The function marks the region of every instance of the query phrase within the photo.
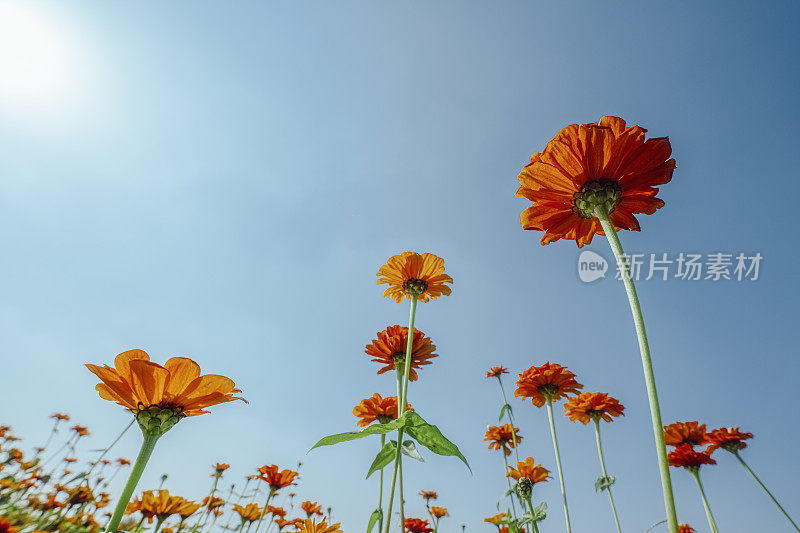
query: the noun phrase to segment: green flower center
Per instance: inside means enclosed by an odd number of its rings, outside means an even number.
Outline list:
[[[135,417],[143,433],[160,436],[165,433],[186,416],[183,412],[183,407],[177,407],[154,405],[148,407],[140,406],[140,409],[135,413]]]
[[[404,282],[403,288],[405,293],[410,296],[414,296],[419,297],[424,294],[428,287],[427,282],[420,279],[416,279],[412,278]]]
[[[579,192],[575,193],[573,197],[573,206],[572,210],[582,218],[586,218],[591,219],[596,217],[596,209],[599,207],[605,208],[607,213],[612,213],[620,201],[622,190],[615,181],[607,179],[598,179],[586,182]]]

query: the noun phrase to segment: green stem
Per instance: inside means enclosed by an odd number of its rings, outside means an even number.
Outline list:
[[[701,494],[702,501],[709,525],[713,533],[719,533],[719,532],[709,505],[707,499],[699,474],[699,468],[695,468],[693,469],[689,469],[696,481]]]
[[[505,467],[505,475],[510,493],[509,497],[511,498],[511,502],[513,514],[514,519],[517,520],[517,515],[514,501],[514,497],[515,493],[513,490],[511,482],[508,476],[509,469],[508,462],[505,452],[501,450],[503,454],[503,456]],[[523,511],[524,509],[524,502],[523,505]]]
[[[154,530],[153,533],[158,533],[158,532],[166,517],[159,517],[161,518],[157,518],[156,525]]]
[[[135,463],[133,466],[127,482],[121,494],[115,510],[107,527],[106,532],[116,532],[123,515],[148,461],[160,436],[161,435],[145,432],[143,430],[143,440],[141,448]]]
[[[516,456],[516,459],[518,463],[520,462],[518,448],[518,444],[516,436],[514,429],[514,423],[512,414],[510,409],[506,409],[507,415],[512,428],[512,439]],[[504,403],[504,405],[509,405],[507,399],[503,384],[500,376],[498,375],[497,377],[500,387]]]
[[[404,522],[405,518],[404,513],[404,498],[402,453],[401,452],[403,431],[398,431],[398,441],[395,462],[398,468],[399,478],[398,496],[400,504],[400,517],[401,529],[404,529]],[[403,388],[402,375],[397,371],[397,394],[399,399],[401,394],[401,390],[406,390]],[[398,407],[398,412],[400,416],[403,412],[400,407]],[[407,349],[407,356],[410,360],[408,356],[409,351]],[[412,338],[410,333],[408,339]],[[405,400],[402,405],[405,406]],[[409,331],[413,331],[411,328]]]
[[[412,295],[410,309],[407,342],[403,374],[403,383],[401,388],[398,376],[398,418],[404,414],[407,403],[407,395],[411,364],[411,355],[413,343],[413,339],[415,315],[417,303],[417,297]],[[394,497],[395,487],[398,476],[398,472],[401,468],[401,451],[403,432],[403,428],[398,428],[398,444],[396,452],[388,502],[387,515],[384,532],[388,533],[391,522],[391,515]],[[402,494],[402,475],[401,473],[400,510],[400,530],[404,531],[404,504]]]
[[[789,515],[786,510],[782,507],[775,497],[767,488],[754,472],[750,468],[746,463],[740,456],[738,450],[731,453],[733,453],[742,465],[751,475],[755,480],[768,495],[784,515],[799,533],[800,529],[798,526]]]
[[[267,497],[267,498],[261,513],[259,517],[257,525],[254,533],[258,533],[259,528],[265,514],[266,514],[268,505],[275,492],[271,487]],[[249,525],[248,528],[249,531]]]
[[[571,525],[569,516],[565,485],[560,455],[554,421],[552,402],[552,398],[548,396],[547,399],[547,410],[556,459],[560,485],[566,522],[566,529],[568,533],[571,533]]]
[[[384,475],[384,468],[381,468],[380,473],[379,500],[379,504],[378,509],[382,510],[379,519],[379,527],[378,531],[383,531],[383,517],[382,513],[383,507],[383,497]],[[383,449],[386,439],[386,435],[381,433],[381,449]]]
[[[597,447],[603,475],[606,479],[608,476],[607,470],[605,464],[600,433],[600,418],[596,416],[593,418],[595,425]],[[618,533],[621,533],[621,529],[610,485],[607,489],[616,526]]]
[[[527,505],[529,509],[531,516],[534,514],[534,508],[532,502],[532,496],[527,497]],[[537,521],[533,521],[532,524],[533,533],[539,533],[539,529],[537,523]],[[523,509],[524,511],[525,504],[523,501]]]
[[[618,235],[607,210],[603,207],[598,207],[595,213],[602,226],[621,272],[633,317],[639,345],[650,409],[660,473],[668,526],[670,533],[678,533],[678,524],[664,436],[663,427],[652,361],[641,308],[633,280]]]

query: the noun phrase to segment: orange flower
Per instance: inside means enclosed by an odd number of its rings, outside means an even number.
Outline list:
[[[431,514],[438,519],[440,519],[443,517],[448,516],[448,513],[447,508],[443,507],[433,506],[430,509]]]
[[[488,449],[503,450],[505,456],[511,455],[511,448],[515,448],[515,438],[517,443],[521,443],[522,437],[518,433],[520,429],[507,423],[501,426],[488,426],[483,441],[489,441]]]
[[[282,518],[286,516],[287,512],[283,507],[277,506],[267,505],[266,513],[270,514],[274,517],[280,517]]]
[[[117,460],[116,458],[116,463],[120,466],[128,466],[132,463],[128,460],[123,458],[118,458]]]
[[[547,363],[538,367],[534,365],[519,375],[515,397],[530,398],[534,406],[541,407],[545,404],[548,397],[554,402],[570,394],[576,394],[583,386],[575,380],[575,374],[558,364]]]
[[[197,511],[201,506],[201,504],[193,501],[185,500],[177,505],[175,509],[175,514],[178,514],[181,518],[181,520],[185,520]]]
[[[299,474],[297,472],[287,469],[280,471],[278,466],[273,464],[274,465],[265,465],[259,468],[257,478],[267,483],[272,491],[276,491],[288,486],[292,485],[295,479]]]
[[[212,511],[222,506],[225,504],[225,500],[221,498],[217,497],[207,497],[209,496],[203,498],[202,503],[199,505],[202,507],[207,508]]]
[[[508,369],[502,366],[496,366],[490,368],[490,370],[486,373],[486,377],[489,378],[495,377],[496,378],[500,378],[502,374],[508,374]]]
[[[418,494],[423,497],[423,498],[426,502],[426,503],[430,500],[435,500],[439,497],[435,491],[425,490],[421,490]]]
[[[151,524],[154,516],[163,521],[170,516],[179,512],[185,512],[189,504],[196,505],[195,503],[178,496],[171,496],[168,490],[163,489],[155,491],[144,491],[141,500],[133,499],[128,505],[124,514],[131,514],[139,510],[148,520]]]
[[[419,302],[427,302],[442,295],[451,295],[451,288],[444,283],[453,283],[452,277],[444,273],[444,260],[436,255],[428,253],[403,252],[402,254],[393,256],[377,272],[378,279],[376,284],[390,284],[382,296],[393,299],[399,303],[405,298],[410,298],[415,294]]]
[[[668,459],[670,466],[677,467],[682,467],[691,470],[695,470],[704,464],[715,465],[716,461],[710,457],[709,453],[695,451],[690,444],[681,444],[668,454]]]
[[[321,505],[316,502],[304,501],[301,505],[302,510],[306,513],[308,518],[310,518],[312,514],[323,515]]]
[[[394,325],[387,328],[383,331],[377,333],[377,338],[365,347],[365,352],[374,358],[370,360],[386,365],[376,373],[382,374],[391,370],[403,369],[408,339],[408,328],[398,325]],[[434,352],[437,348],[425,334],[415,328],[412,343],[410,381],[416,381],[418,377],[415,370],[422,366],[431,364],[430,358],[439,357]]]
[[[678,533],[695,533],[695,530],[687,524],[682,524],[678,526]]]
[[[340,529],[339,530],[340,523],[333,524],[329,526],[324,520],[319,523],[317,523],[311,519],[307,519],[304,521],[296,519],[292,523],[297,524],[298,533],[342,533]]]
[[[71,417],[67,414],[58,413],[55,413],[49,417],[58,421],[69,421]]]
[[[533,484],[544,482],[549,478],[550,471],[540,465],[537,465],[532,457],[527,457],[524,462],[518,462],[516,468],[509,466],[507,476],[512,478],[518,482],[521,478],[527,478]]]
[[[5,517],[0,516],[0,533],[16,533],[19,528],[11,525],[10,521],[7,521]]]
[[[212,475],[219,475],[223,473],[226,470],[230,468],[230,465],[225,463],[217,463],[214,465],[212,465],[212,467],[215,471],[216,472]]]
[[[428,521],[426,520],[414,518],[406,518],[404,522],[405,530],[408,533],[432,533],[433,529],[429,525]]]
[[[233,506],[233,510],[240,515],[243,522],[252,522],[258,520],[261,515],[261,508],[255,503],[250,503],[243,507],[243,506],[236,504]]]
[[[397,419],[398,411],[398,401],[396,396],[382,398],[380,394],[374,393],[372,397],[362,400],[358,405],[353,408],[353,415],[362,419],[357,422],[358,427],[365,427],[377,420],[382,424],[384,424]],[[407,404],[406,410],[412,410],[411,406]]]
[[[682,423],[678,422],[664,426],[665,438],[665,444],[673,446],[680,446],[684,444],[688,444],[692,446],[705,444],[707,441],[706,424],[701,425],[696,421]]]
[[[80,505],[91,501],[95,498],[89,487],[84,485],[82,485],[74,488],[68,489],[68,496],[66,502],[69,505]]]
[[[87,427],[78,425],[74,425],[71,429],[76,432],[76,433],[79,437],[86,436],[90,434],[90,432]]]
[[[720,447],[732,453],[748,447],[744,440],[753,438],[753,434],[742,432],[737,428],[730,427],[713,430],[706,435],[706,442],[710,443],[705,453],[711,454]]]
[[[591,243],[593,236],[605,234],[593,209],[598,205],[609,212],[615,228],[639,231],[640,227],[634,214],[652,214],[665,203],[657,198],[658,186],[669,182],[676,166],[674,159],[670,159],[671,147],[668,137],[645,139],[646,130],[638,126],[627,127],[622,118],[607,116],[598,123],[565,126],[545,147],[544,151],[532,155],[530,164],[524,167],[518,177],[520,185],[515,196],[533,201],[533,205],[524,210],[519,219],[524,230],[546,231],[540,242],[544,245],[562,238],[576,241],[578,247]]]
[[[200,376],[200,367],[190,359],[182,357],[172,357],[163,366],[150,362],[148,354],[141,350],[131,350],[119,354],[115,359],[115,368],[86,364],[87,368],[103,381],[95,387],[103,399],[116,402],[136,415],[140,425],[157,418],[164,411],[170,411],[175,415],[168,419],[170,423],[159,421],[162,432],[172,427],[180,418],[207,413],[206,407],[236,400],[245,400],[233,394],[241,392],[229,378],[217,375]]]
[[[564,406],[565,413],[571,421],[586,424],[595,418],[601,419],[611,423],[613,417],[624,415],[624,406],[617,400],[605,393],[595,393],[583,392],[569,399]]]
[[[485,522],[492,524],[496,526],[499,526],[500,522],[506,518],[506,513],[499,513],[499,514],[485,518],[484,521]]]

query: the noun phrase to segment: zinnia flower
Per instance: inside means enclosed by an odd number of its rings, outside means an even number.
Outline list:
[[[258,469],[259,474],[257,477],[268,484],[273,492],[283,488],[292,485],[295,479],[299,474],[297,472],[287,469],[280,471],[278,466],[273,464],[274,465],[264,465]]]
[[[712,465],[716,464],[716,461],[710,457],[709,453],[695,451],[690,444],[683,444],[678,446],[668,454],[668,459],[670,466],[677,467],[682,467],[691,470],[699,469],[700,466],[705,464]]]
[[[545,147],[544,151],[532,155],[530,164],[524,167],[518,177],[520,185],[515,196],[533,201],[533,205],[524,210],[519,219],[524,230],[546,231],[540,242],[544,245],[562,238],[576,241],[578,247],[591,243],[593,236],[604,233],[595,211],[597,206],[609,213],[615,228],[639,231],[640,227],[635,214],[652,214],[665,203],[657,198],[658,186],[669,182],[676,167],[675,160],[670,158],[671,148],[668,137],[645,139],[646,130],[638,126],[627,127],[624,119],[608,116],[596,123],[571,125],[564,128]]]
[[[496,526],[499,526],[500,522],[506,518],[506,513],[499,513],[499,514],[488,517],[484,519],[484,523],[485,522],[492,524]]]
[[[131,514],[134,512],[139,511],[148,519],[148,523],[152,523],[153,517],[156,517],[162,521],[174,514],[178,514],[178,510],[185,511],[186,503],[193,504],[195,503],[178,496],[171,496],[168,490],[162,489],[155,491],[144,491],[141,500],[134,499],[128,504],[125,514]]]
[[[577,395],[569,399],[564,405],[565,414],[571,421],[586,424],[595,418],[601,419],[607,422],[611,422],[613,417],[624,415],[624,406],[617,400],[605,393],[595,393],[585,392]]]
[[[705,444],[707,439],[706,426],[705,424],[700,425],[696,420],[691,422],[678,422],[664,426],[665,438],[665,444],[673,446],[680,446],[684,444],[688,444],[692,446]]]
[[[549,475],[550,471],[540,465],[537,465],[532,457],[527,457],[524,462],[518,462],[516,468],[509,466],[507,476],[512,478],[518,482],[521,478],[529,479],[532,485],[537,483],[544,482],[550,477]]]
[[[408,339],[408,328],[398,325],[394,325],[387,328],[383,331],[377,333],[377,338],[365,347],[365,352],[374,358],[370,359],[386,366],[378,370],[377,374],[382,374],[391,370],[403,369]],[[422,366],[431,364],[430,358],[439,357],[434,352],[437,348],[425,334],[415,328],[412,341],[410,380],[415,382],[418,378],[416,370]]]
[[[76,425],[71,428],[79,437],[86,436],[90,434],[90,432],[87,427],[78,425]]]
[[[244,399],[233,395],[241,392],[229,378],[217,375],[200,375],[200,367],[190,359],[182,357],[172,357],[163,366],[150,362],[148,354],[141,350],[131,350],[119,354],[115,359],[115,368],[86,364],[87,368],[103,381],[95,387],[102,398],[116,403],[130,410],[144,430],[162,433],[168,430],[183,417],[208,413],[205,408],[222,403]]]
[[[360,427],[365,427],[377,420],[379,423],[384,424],[397,419],[398,413],[398,401],[396,396],[383,398],[380,394],[374,393],[372,397],[362,400],[358,405],[354,407],[352,414],[361,419],[356,423]],[[413,408],[407,403],[406,411]]]
[[[69,421],[71,417],[67,414],[59,413],[55,413],[49,417],[58,421]]]
[[[250,503],[244,506],[237,504],[233,505],[233,510],[240,515],[243,522],[252,522],[258,520],[261,514],[261,508],[255,503]]]
[[[230,468],[230,465],[225,463],[217,463],[214,465],[211,466],[213,467],[215,471],[213,475],[220,475],[226,470]]]
[[[433,506],[430,509],[431,514],[438,519],[449,515],[448,514],[447,508],[443,507]]]
[[[405,298],[417,297],[419,302],[427,302],[442,295],[451,295],[451,288],[444,283],[453,283],[452,277],[444,273],[444,259],[433,254],[427,253],[404,252],[401,254],[393,256],[377,272],[378,279],[376,284],[390,284],[382,296],[393,299],[399,303]]]
[[[508,374],[508,369],[502,366],[496,366],[491,368],[486,374],[486,378],[499,378],[503,374]]]
[[[4,517],[0,516],[0,533],[16,533],[19,528],[11,525],[11,523]]]
[[[280,517],[282,518],[286,516],[287,512],[284,508],[279,506],[267,505],[266,513],[270,514],[274,517]]]
[[[695,533],[695,531],[692,527],[687,524],[680,524],[678,528],[678,533]]]
[[[720,447],[732,453],[747,447],[745,440],[753,438],[753,434],[742,432],[737,428],[730,427],[713,430],[706,435],[706,442],[710,443],[705,453],[711,454]]]
[[[489,441],[488,449],[503,450],[505,456],[511,455],[511,448],[515,448],[515,442],[520,443],[523,437],[518,434],[519,429],[508,423],[501,426],[488,426],[487,430],[485,434],[484,441]]]
[[[439,497],[435,491],[426,490],[422,490],[418,493],[426,502],[426,503],[430,500],[435,500]]]
[[[432,533],[433,529],[429,525],[428,521],[426,520],[415,518],[406,518],[404,522],[405,529],[407,533]]]
[[[313,514],[319,515],[323,515],[322,509],[320,504],[316,502],[304,501],[301,505],[302,510],[306,513],[309,519]]]
[[[516,384],[515,397],[530,398],[533,404],[538,407],[542,407],[548,399],[556,401],[570,394],[576,394],[584,386],[577,382],[573,373],[561,365],[548,362],[540,366],[533,366],[519,375],[519,379]]]
[[[297,524],[298,533],[342,533],[339,528],[340,524],[339,522],[329,526],[324,520],[318,523],[311,519],[307,519],[304,521],[296,519],[292,523]]]

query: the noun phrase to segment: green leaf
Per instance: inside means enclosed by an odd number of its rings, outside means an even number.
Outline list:
[[[67,482],[65,485],[71,484],[72,483],[87,476],[87,472],[83,472],[78,474],[69,480]]]
[[[533,510],[532,516],[533,520],[537,522],[546,519],[547,502],[543,502],[536,506]]]
[[[449,456],[454,456],[461,459],[471,472],[471,469],[466,459],[455,444],[445,438],[436,426],[428,424],[419,414],[414,411],[406,411],[403,416],[407,418],[407,423],[405,429],[409,436],[413,438],[419,443],[438,455]]]
[[[401,448],[401,453],[409,457],[417,460],[421,462],[426,462],[423,458],[419,453],[413,440],[408,440],[403,442],[403,446]],[[392,441],[395,445],[396,445],[396,441]]]
[[[366,478],[368,478],[375,472],[383,468],[394,461],[396,450],[394,441],[385,444],[378,453],[369,469]]]
[[[511,405],[507,404],[506,404],[502,406],[498,420],[502,421],[504,415],[506,411],[506,410],[511,414],[513,415],[513,413]]]
[[[407,411],[403,416],[387,424],[373,424],[360,431],[348,432],[331,435],[324,437],[317,442],[309,451],[322,446],[332,445],[362,438],[373,435],[385,434],[397,429],[408,422],[407,414],[414,411]]]
[[[595,483],[595,488],[596,492],[603,491],[611,487],[615,482],[615,476],[599,476]]]
[[[383,516],[383,512],[382,508],[378,508],[371,513],[368,523],[366,533],[370,533],[374,526],[377,522],[382,521]]]

